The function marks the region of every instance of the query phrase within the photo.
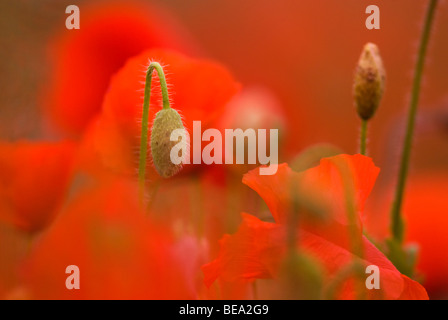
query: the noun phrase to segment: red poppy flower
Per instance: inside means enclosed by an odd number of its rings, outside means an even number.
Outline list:
[[[24,269],[25,282],[28,286],[30,298],[41,299],[195,299],[195,292],[191,285],[191,267],[179,261],[183,258],[179,252],[179,247],[185,246],[185,241],[176,241],[167,227],[154,224],[145,217],[145,213],[140,208],[137,185],[134,181],[120,180],[110,177],[85,186],[75,195],[52,226],[33,246],[31,256]],[[67,290],[65,283],[68,276],[65,272],[68,265],[76,265],[80,271],[80,290]],[[187,241],[188,250],[192,257],[199,256],[200,247],[193,242]]]
[[[141,117],[143,101],[143,93],[146,70],[150,60],[158,61],[165,65],[164,70],[167,75],[167,82],[171,89],[170,94],[171,105],[182,115],[187,130],[192,133],[192,121],[201,121],[203,129],[211,125],[222,113],[226,104],[239,88],[239,84],[235,82],[230,73],[219,64],[212,61],[190,58],[184,55],[173,51],[159,50],[148,50],[128,60],[125,66],[113,77],[103,103],[103,110],[101,116],[94,125],[95,127],[87,138],[96,140],[93,144],[107,166],[121,172],[135,174],[138,162],[138,152],[140,144],[141,122]],[[153,77],[149,116],[150,128],[156,113],[161,110],[161,99],[160,88],[157,75]],[[148,176],[156,176],[155,170],[149,165]]]
[[[47,143],[43,142],[24,142],[13,143],[0,143],[0,219],[8,221],[21,229],[31,232],[38,231],[45,227],[53,220],[57,210],[66,193],[71,174],[75,145],[70,142]]]
[[[380,270],[380,290],[365,290],[366,296],[370,298],[402,299],[427,298],[426,291],[419,284],[400,274],[381,252],[363,236],[360,218],[366,200],[372,188],[379,171],[373,164],[370,158],[359,155],[352,156],[340,155],[332,158],[322,159],[319,166],[300,173],[292,172],[286,164],[280,165],[277,174],[270,176],[260,176],[257,168],[244,176],[243,182],[256,191],[266,202],[275,220],[275,223],[265,222],[252,216],[243,213],[243,221],[235,236],[226,235],[221,241],[221,251],[217,259],[203,267],[206,285],[210,286],[217,278],[229,282],[239,280],[251,281],[256,279],[277,277],[280,264],[285,255],[288,217],[291,213],[291,204],[298,189],[307,196],[296,198],[302,199],[314,198],[325,204],[327,218],[321,223],[306,217],[300,218],[297,243],[298,249],[314,258],[324,269],[323,277],[325,290],[336,277],[339,270],[356,260],[365,265],[377,265]],[[355,291],[347,280],[337,294],[337,298],[346,299],[356,298]],[[356,215],[353,222],[348,218],[347,199],[353,202]],[[361,244],[362,256],[352,248],[354,239]],[[347,193],[347,181],[352,182],[354,193]],[[297,186],[292,193],[291,183]],[[357,230],[349,235],[352,229]]]
[[[191,46],[185,41],[186,37],[173,19],[159,8],[145,3],[125,1],[91,5],[83,4],[81,11],[81,25],[79,30],[65,30],[51,44],[50,53],[53,66],[50,86],[46,89],[43,103],[50,119],[58,129],[64,133],[79,136],[92,118],[100,112],[102,100],[107,88],[111,75],[121,68],[127,59],[148,48],[169,48],[188,52],[192,51]]]

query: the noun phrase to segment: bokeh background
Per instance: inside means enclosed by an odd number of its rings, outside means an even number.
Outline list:
[[[277,97],[289,117],[294,120],[293,134],[288,140],[291,152],[298,152],[304,146],[323,141],[335,144],[348,152],[357,151],[358,120],[353,108],[351,87],[354,69],[362,47],[368,41],[376,43],[380,48],[387,72],[387,86],[382,105],[371,124],[370,153],[379,165],[394,163],[400,150],[396,145],[400,139],[402,120],[408,104],[413,68],[426,1],[375,1],[381,11],[381,30],[367,30],[364,25],[369,1],[347,0],[337,3],[323,0],[307,1],[189,1],[163,0],[150,2],[161,9],[182,28],[183,36],[195,44],[199,56],[212,57],[226,65],[243,85],[264,85]],[[51,65],[46,54],[48,42],[57,34],[70,31],[65,29],[65,7],[72,3],[81,7],[89,1],[20,1],[1,1],[0,42],[2,48],[1,57],[0,136],[6,139],[41,137],[45,129],[40,118],[39,91],[45,84]],[[448,92],[446,83],[448,47],[446,40],[448,31],[447,9],[442,1],[432,37],[426,65],[421,98],[420,118],[414,156],[413,169],[438,168],[447,169],[446,162],[448,155],[446,134]],[[438,152],[427,152],[428,148]]]
[[[189,49],[195,56],[211,58],[224,64],[244,87],[263,87],[281,108],[287,120],[283,127],[287,139],[280,161],[288,161],[308,146],[322,142],[334,144],[349,154],[357,153],[359,122],[353,105],[352,92],[353,73],[363,45],[367,42],[375,42],[380,49],[387,75],[386,89],[381,105],[369,128],[369,154],[382,170],[369,206],[371,212],[384,205],[380,200],[395,181],[415,61],[426,1],[420,0],[369,1],[361,0],[330,1],[326,0],[289,1],[241,0],[155,0],[146,1],[156,8],[167,25],[177,30],[181,41],[188,43]],[[93,3],[103,3],[112,1],[18,0],[0,0],[0,138],[5,141],[26,140],[57,140],[65,136],[52,127],[44,117],[42,111],[45,107],[42,96],[54,67],[48,54],[50,42],[61,34],[75,32],[65,29],[65,8],[72,4],[78,5],[81,12],[81,30],[83,25],[83,7]],[[425,66],[419,112],[412,156],[411,179],[425,179],[430,187],[432,176],[441,180],[436,191],[441,195],[448,192],[444,177],[448,177],[448,9],[446,1],[441,1],[437,15]],[[444,250],[433,253],[440,258],[441,269],[448,265],[447,242],[442,235],[444,228],[448,228],[448,213],[445,202],[433,210],[431,196],[427,202],[419,203],[424,215],[435,211],[432,217],[441,228],[440,234],[436,233],[428,246],[439,244]],[[365,8],[372,3],[378,5],[381,13],[381,30],[367,30],[365,26]],[[371,232],[381,234],[373,225]],[[381,219],[374,215],[370,219]]]

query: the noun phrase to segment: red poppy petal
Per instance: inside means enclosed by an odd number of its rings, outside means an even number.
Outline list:
[[[205,283],[208,287],[217,279],[227,282],[248,281],[259,279],[276,277],[280,265],[286,251],[286,229],[280,225],[271,223],[263,222],[257,218],[243,213],[243,221],[237,232],[233,235],[225,235],[220,242],[221,248],[218,258],[212,262],[202,267],[205,277]],[[298,250],[303,252],[315,258],[324,268],[325,272],[322,276],[324,280],[324,287],[328,286],[335,278],[340,270],[349,265],[356,259],[365,267],[373,264],[380,269],[380,289],[366,289],[362,293],[371,299],[427,299],[426,290],[418,283],[404,277],[380,251],[364,237],[362,238],[364,258],[360,258],[348,250],[322,237],[304,230],[299,230]],[[340,299],[353,299],[357,297],[352,281],[355,278],[351,276],[342,282],[336,297]],[[368,275],[358,281],[364,282]]]
[[[54,63],[53,72],[50,85],[44,96],[47,113],[55,125],[65,133],[79,136],[88,124],[101,111],[101,103],[112,75],[123,66],[126,60],[146,49],[154,47],[175,49],[185,51],[192,51],[183,39],[183,33],[170,16],[155,6],[136,2],[126,1],[127,2],[89,5],[83,5],[81,28],[75,31],[65,30],[51,43],[51,59]]]
[[[297,197],[324,207],[326,212],[326,220],[317,222],[304,217],[300,223],[303,228],[318,235],[325,237],[333,242],[346,248],[350,248],[349,228],[350,228],[349,213],[347,209],[347,197],[353,201],[355,209],[354,218],[357,233],[355,236],[360,242],[362,233],[362,227],[360,215],[367,197],[371,190],[379,171],[370,158],[359,155],[338,155],[338,156],[322,159],[320,165],[299,173],[293,171],[285,164],[279,165],[277,173],[273,175],[260,175],[258,167],[243,176],[243,182],[257,192],[266,202],[276,222],[287,224],[292,202],[292,194],[287,185],[297,184]],[[348,194],[346,184],[351,186],[352,194]]]
[[[220,252],[218,258],[202,267],[204,274],[204,282],[209,287],[218,277],[225,281],[232,281],[250,280],[262,278],[271,278],[272,276],[263,257],[267,257],[266,252],[272,250],[272,246],[277,247],[282,245],[282,241],[276,241],[277,233],[282,227],[272,223],[264,222],[253,216],[242,213],[243,221],[235,235],[225,235],[220,241]]]
[[[293,173],[286,163],[278,165],[278,171],[273,175],[259,175],[259,168],[253,169],[244,175],[242,182],[257,192],[263,199],[267,205],[276,222],[279,223],[283,221],[283,215],[290,201],[290,195],[288,191],[285,187]]]
[[[401,300],[418,300],[416,299],[428,300],[429,298],[425,288],[415,281],[411,279],[404,275],[402,275],[404,282],[404,289],[400,297],[398,298]]]
[[[180,266],[174,240],[169,229],[161,225],[155,225],[145,217],[138,200],[138,188],[135,180],[117,179],[110,176],[99,182],[90,182],[77,192],[52,226],[36,241],[30,258],[25,267],[24,277],[30,288],[32,297],[38,299],[190,299],[196,296],[191,290],[187,275],[191,276],[189,270]],[[67,276],[64,271],[67,266],[72,264],[79,267],[81,276],[80,290],[67,290],[64,284]]]
[[[29,232],[40,230],[49,224],[53,219],[67,189],[72,169],[72,162],[76,146],[70,142],[47,143],[43,142],[36,143],[23,141],[14,143],[0,143],[0,218],[8,220],[18,227]]]

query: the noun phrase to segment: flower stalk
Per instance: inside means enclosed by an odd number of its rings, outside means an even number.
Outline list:
[[[360,148],[359,153],[362,155],[366,155],[367,151],[367,139],[368,125],[368,121],[366,120],[361,120],[360,144]]]
[[[402,243],[404,236],[404,224],[401,211],[402,211],[402,204],[406,183],[411,153],[412,142],[417,112],[424,65],[430,34],[433,23],[438,0],[430,0],[427,9],[425,18],[423,31],[421,37],[414,76],[409,110],[403,147],[395,195],[392,207],[391,214],[392,223],[391,224],[391,230],[393,239],[398,243]]]
[[[156,70],[158,75],[161,87],[163,103],[163,109],[170,109],[170,104],[167,85],[165,75],[161,66],[158,62],[151,62],[147,69],[145,86],[144,93],[142,120],[141,140],[139,160],[139,166],[138,175],[139,185],[140,201],[143,202],[145,191],[145,185],[146,165],[147,157],[148,135],[148,127],[149,113],[150,101],[151,87],[153,71]]]

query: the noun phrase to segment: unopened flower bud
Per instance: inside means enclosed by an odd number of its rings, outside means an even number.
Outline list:
[[[185,130],[180,116],[177,111],[171,108],[164,108],[156,114],[151,133],[151,151],[154,165],[158,173],[164,178],[168,178],[176,174],[182,167],[182,163],[174,164],[171,160],[170,156],[172,148],[177,144],[181,142],[184,143],[188,143],[180,137],[178,141],[171,141],[170,138],[173,131],[177,129]]]
[[[367,43],[364,47],[359,60],[354,79],[354,96],[357,112],[361,119],[368,120],[373,116],[380,103],[384,91],[385,81],[385,72],[378,48],[374,43]]]

